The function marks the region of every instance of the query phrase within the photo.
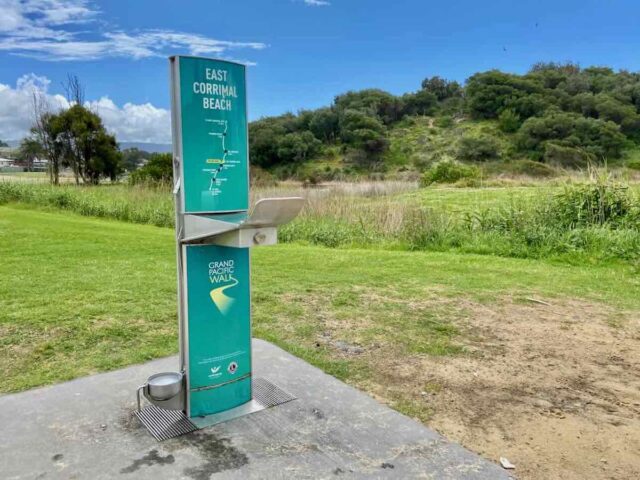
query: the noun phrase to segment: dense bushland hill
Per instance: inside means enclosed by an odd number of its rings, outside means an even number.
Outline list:
[[[582,68],[575,64],[538,63],[522,76],[495,70],[474,74],[463,85],[437,77],[426,78],[417,91],[398,96],[376,89],[352,91],[337,96],[331,106],[264,118],[250,123],[251,162],[281,178],[290,176],[320,180],[361,173],[420,172],[433,168],[435,163],[459,161],[469,164],[481,164],[483,169],[552,176],[556,168],[583,168],[591,164],[617,164],[640,168],[640,73],[601,67]]]

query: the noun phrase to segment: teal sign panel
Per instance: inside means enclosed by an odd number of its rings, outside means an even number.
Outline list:
[[[182,247],[185,269],[187,309],[188,371],[190,398],[190,416],[213,414],[248,402],[251,398],[250,274],[249,265],[249,249],[209,245],[189,245]]]
[[[182,183],[185,213],[207,213],[248,210],[248,189],[249,183],[246,96],[245,66],[230,62],[201,58],[179,56],[177,60],[178,76],[179,89],[178,94],[179,116],[182,150]]]

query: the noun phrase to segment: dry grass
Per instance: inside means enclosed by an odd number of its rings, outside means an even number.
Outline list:
[[[307,201],[298,221],[329,220],[359,226],[364,230],[374,229],[389,237],[399,236],[407,222],[407,216],[419,208],[419,202],[404,198],[404,194],[418,191],[418,182],[392,181],[367,181],[363,182],[340,182],[324,184],[320,187],[304,188],[297,182],[283,182],[277,187],[252,190],[252,201],[267,197],[302,196]]]
[[[546,214],[556,208],[554,196],[574,184],[569,178],[565,184],[543,183],[530,186],[516,186],[511,179],[508,187],[472,188],[418,188],[415,181],[384,181],[338,182],[307,188],[298,183],[284,182],[276,187],[257,187],[252,189],[252,202],[265,197],[302,196],[308,200],[300,216],[281,230],[280,240],[286,242],[300,242],[331,247],[356,247],[444,251],[449,250],[525,258],[570,257],[571,261],[622,259],[636,259],[640,254],[640,235],[634,225],[638,210],[635,206],[626,225],[605,226],[597,225],[593,228],[568,229],[558,224],[556,216]],[[167,187],[130,187],[122,185],[105,185],[97,187],[66,185],[57,187],[20,183],[7,183],[0,181],[0,203],[17,202],[72,211],[79,214],[171,227],[174,220],[172,197]],[[637,203],[637,187],[633,185],[630,194],[630,201]]]

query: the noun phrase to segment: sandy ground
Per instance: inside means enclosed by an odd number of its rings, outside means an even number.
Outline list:
[[[411,389],[412,400],[432,411],[429,425],[448,437],[495,461],[504,456],[516,466],[514,477],[521,479],[640,479],[640,320],[636,314],[615,312],[599,305],[576,301],[566,301],[560,304],[516,303],[507,297],[495,307],[467,303],[465,310],[469,312],[465,329],[469,354],[457,357],[419,357],[394,365],[392,359],[384,370],[395,373],[366,387],[383,400],[402,390]]]

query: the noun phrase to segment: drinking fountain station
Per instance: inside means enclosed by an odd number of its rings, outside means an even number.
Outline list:
[[[304,201],[301,197],[262,199],[249,211],[249,177],[246,96],[246,67],[230,61],[185,56],[170,57],[175,219],[178,290],[179,350],[179,371],[153,374],[137,391],[138,409],[136,415],[159,441],[295,399],[268,380],[252,378],[250,272],[250,248],[277,243],[277,227],[292,220],[302,208]],[[150,404],[142,407],[142,395]]]

